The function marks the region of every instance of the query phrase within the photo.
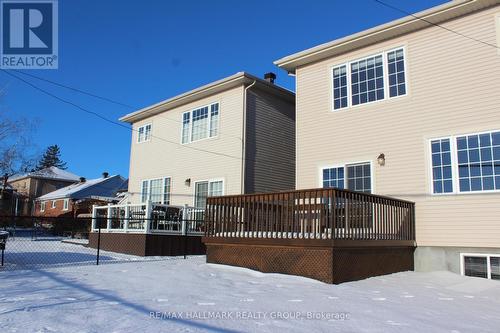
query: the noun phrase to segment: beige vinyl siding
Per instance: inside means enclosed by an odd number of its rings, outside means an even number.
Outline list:
[[[330,59],[311,64],[297,69],[297,189],[321,186],[320,168],[323,166],[362,161],[372,161],[374,173],[374,193],[416,201],[417,241],[419,246],[461,246],[500,247],[500,193],[431,196],[430,180],[429,139],[446,136],[500,129],[500,57],[496,49],[436,27],[431,27],[416,32]],[[333,112],[331,104],[332,96],[331,70],[333,66],[404,45],[406,53],[407,96],[399,97]],[[500,5],[442,24],[448,28],[495,45],[497,41],[495,21],[500,11]],[[379,166],[375,161],[381,152],[386,156],[386,166]]]
[[[247,91],[246,147],[245,152],[246,157],[245,166],[245,193],[258,193],[289,190],[295,189],[295,104],[293,99],[280,97],[257,88],[252,88]]]
[[[176,205],[188,204],[193,205],[193,198],[195,187],[195,182],[205,180],[224,179],[224,194],[239,194],[241,190],[241,144],[243,113],[243,85],[237,87],[226,91],[176,108],[148,118],[133,124],[134,129],[146,124],[152,123],[152,137],[150,141],[142,143],[137,143],[137,132],[133,132],[131,148],[129,191],[133,193],[131,201],[135,203],[140,202],[141,180],[167,177],[171,177],[171,204]],[[215,102],[219,102],[219,130],[217,136],[186,144],[181,145],[182,113],[210,104]],[[194,148],[216,152],[220,155],[217,155],[189,148]],[[185,179],[191,179],[191,186],[185,186]],[[165,142],[159,138],[174,142],[174,143]],[[228,155],[233,157],[222,156]]]

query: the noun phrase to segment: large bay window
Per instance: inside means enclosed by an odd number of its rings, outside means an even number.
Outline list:
[[[432,190],[433,194],[454,193],[488,192],[500,190],[500,131],[475,134],[463,135],[439,139],[430,140],[431,150],[432,176]]]
[[[141,196],[141,202],[144,203],[150,201],[154,203],[165,204],[170,204],[171,178],[161,178],[145,180],[142,181]]]
[[[181,141],[183,144],[217,136],[219,124],[219,103],[214,103],[182,114],[182,128]]]
[[[334,67],[332,71],[333,77],[333,110],[336,110],[407,94],[406,93],[405,54],[403,48],[398,48],[384,53],[374,55]],[[389,89],[385,88],[387,84]]]

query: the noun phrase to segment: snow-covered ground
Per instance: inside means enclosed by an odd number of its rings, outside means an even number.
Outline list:
[[[158,261],[133,260],[141,258],[119,255],[119,262],[109,260],[99,267],[82,260],[81,265],[65,266],[56,261],[52,266],[0,271],[0,332],[250,332],[500,332],[500,282],[459,276],[448,272],[422,273],[406,272],[338,285],[330,285],[306,278],[275,274],[265,274],[241,268],[207,264],[204,257],[176,258]],[[89,250],[80,245],[57,243],[62,251],[74,253],[86,258]],[[36,242],[43,252],[44,241]],[[106,253],[110,259],[115,255]]]

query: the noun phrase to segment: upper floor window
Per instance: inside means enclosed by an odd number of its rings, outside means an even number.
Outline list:
[[[394,97],[406,94],[406,83],[404,49],[399,48],[380,54],[371,56],[344,64],[333,68],[333,109],[336,110],[349,107]],[[387,92],[386,86],[387,82],[389,88]]]
[[[473,192],[496,191],[500,190],[500,131],[477,134],[464,135],[436,140],[431,140],[433,191],[434,194],[447,193],[468,193]],[[455,145],[451,144],[453,141]]]
[[[350,190],[371,193],[372,189],[371,188],[371,166],[369,162],[362,163],[348,164],[342,166],[325,168],[322,171],[323,180],[322,178],[323,187],[326,188],[332,187],[342,189],[346,188]]]
[[[182,126],[181,143],[187,143],[217,136],[219,124],[219,103],[215,103],[208,106],[205,106],[182,114]]]
[[[150,124],[146,125],[145,125],[138,128],[138,133],[137,142],[139,143],[149,141],[151,138],[151,133],[152,125]]]
[[[165,204],[170,204],[171,184],[171,178],[165,177],[167,178],[161,178],[145,180],[142,181],[141,196],[141,201],[143,202],[150,201],[154,203]]]

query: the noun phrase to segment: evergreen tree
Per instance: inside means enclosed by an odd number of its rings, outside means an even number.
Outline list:
[[[61,153],[60,152],[60,148],[56,145],[52,145],[46,148],[46,150],[39,162],[37,168],[37,170],[39,170],[53,166],[62,169],[66,169],[66,162],[63,162],[60,158]]]

